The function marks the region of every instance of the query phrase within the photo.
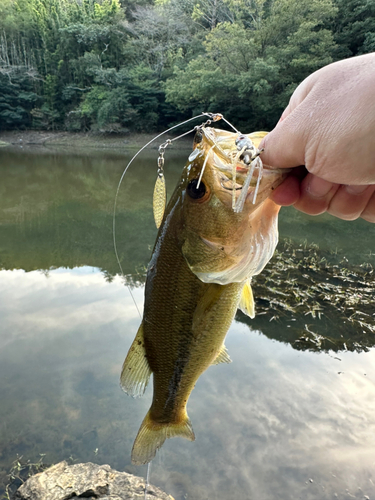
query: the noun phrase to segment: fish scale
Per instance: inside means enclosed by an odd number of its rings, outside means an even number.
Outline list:
[[[187,402],[198,379],[210,365],[231,362],[223,342],[238,307],[252,318],[255,314],[250,282],[251,276],[261,271],[272,255],[277,243],[277,215],[280,208],[267,198],[272,191],[283,179],[285,172],[265,168],[260,182],[245,181],[249,168],[242,162],[235,178],[248,193],[242,192],[243,208],[239,214],[232,209],[233,193],[232,185],[233,157],[237,158],[236,134],[215,129],[200,129],[194,146],[198,154],[192,154],[182,173],[181,178],[165,210],[147,272],[143,320],[123,365],[121,385],[128,394],[138,396],[144,392],[149,378],[153,373],[153,399],[150,409],[143,421],[133,446],[132,460],[135,465],[149,462],[168,437],[180,436],[193,441],[195,437],[186,409]],[[248,136],[256,148],[265,133],[255,133]],[[259,193],[254,204],[254,190],[259,187]]]

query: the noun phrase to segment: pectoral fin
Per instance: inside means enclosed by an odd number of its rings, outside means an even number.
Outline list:
[[[126,393],[134,397],[138,397],[142,396],[147,386],[150,376],[152,372],[147,359],[144,344],[143,323],[141,323],[136,336],[130,348],[122,368],[120,382],[121,386]]]
[[[245,284],[243,288],[240,301],[238,306],[241,311],[248,316],[253,319],[255,316],[255,308],[253,295],[251,286],[250,282],[250,278]]]
[[[219,300],[222,295],[225,289],[220,285],[214,283],[209,285],[202,297],[200,298],[193,316],[192,327],[193,331],[197,331],[201,329],[203,324],[208,324],[211,319],[212,314],[216,311],[218,306]]]
[[[215,365],[223,363],[231,363],[232,361],[224,344],[223,344],[221,349],[219,353],[215,359],[212,363],[212,365]]]

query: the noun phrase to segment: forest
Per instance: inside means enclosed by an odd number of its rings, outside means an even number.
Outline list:
[[[219,112],[239,127],[248,130],[273,127],[297,85],[308,75],[323,66],[340,59],[375,51],[375,0],[0,0],[0,130],[33,129],[120,133],[157,131],[203,111]]]

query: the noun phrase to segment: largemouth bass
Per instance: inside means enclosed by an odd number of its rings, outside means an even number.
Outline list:
[[[238,307],[250,317],[254,317],[254,305],[250,282],[251,277],[259,273],[272,256],[278,240],[277,219],[279,207],[268,198],[272,190],[282,181],[285,171],[268,168],[255,168],[256,149],[266,132],[258,132],[245,136],[212,128],[204,127],[197,131],[193,149],[179,182],[167,206],[147,271],[143,320],[123,365],[121,383],[124,390],[132,396],[142,396],[152,372],[153,376],[153,401],[133,444],[132,461],[135,465],[149,462],[167,438],[178,436],[194,440],[194,432],[186,410],[187,401],[199,377],[210,365],[231,361],[223,342]]]

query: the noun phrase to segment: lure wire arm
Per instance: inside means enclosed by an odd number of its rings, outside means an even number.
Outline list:
[[[221,120],[222,118],[225,122],[226,120],[224,118],[222,114],[218,113],[203,112],[202,114],[209,117],[211,120],[215,122]]]
[[[113,235],[113,242],[116,259],[123,277],[124,275],[117,249],[116,236],[116,224],[115,222],[117,206],[117,201],[120,189],[123,179],[129,168],[137,156],[153,142],[167,133],[191,121],[201,117],[206,117],[209,119],[200,125],[196,126],[192,129],[172,139],[169,139],[159,146],[158,169],[158,177],[163,177],[164,161],[164,157],[165,149],[173,142],[189,134],[194,131],[200,130],[214,122],[222,120],[226,122],[238,135],[242,135],[229,121],[225,119],[223,115],[219,113],[203,112],[201,114],[186,120],[169,128],[156,136],[141,148],[131,159],[126,166],[122,174],[118,184],[115,196],[113,211],[113,225],[112,229]],[[264,150],[259,150],[254,157],[251,158],[251,164],[254,160]],[[221,148],[217,145],[215,146],[221,150]],[[140,313],[138,307],[137,307],[139,315]]]
[[[128,170],[130,166],[139,154],[145,149],[153,142],[159,138],[172,130],[177,128],[191,121],[206,115],[207,114],[201,113],[201,114],[186,120],[169,128],[156,136],[144,145],[131,159],[126,166],[121,176],[117,186],[114,203],[113,210],[113,220],[112,229],[113,239],[113,243],[116,259],[120,269],[121,274],[123,277],[125,276],[123,270],[120,260],[117,248],[116,235],[116,219],[117,201],[119,194],[120,188],[124,177]],[[141,315],[133,296],[132,297],[141,318]],[[187,134],[182,134],[181,137]],[[179,137],[178,137],[173,140],[177,140]],[[131,292],[129,288],[130,294]]]
[[[164,154],[166,149],[173,141],[177,140],[186,135],[190,134],[191,132],[200,130],[211,124],[222,119],[226,121],[222,115],[218,113],[213,113],[205,112],[201,114],[204,116],[208,116],[210,119],[203,123],[194,127],[194,128],[183,134],[177,137],[172,139],[168,139],[158,147],[159,154],[158,163],[158,174],[160,177],[163,175],[164,159]],[[207,157],[203,167],[197,185],[197,189],[199,187],[204,170],[208,157]],[[210,151],[215,147],[215,143],[210,149]]]

